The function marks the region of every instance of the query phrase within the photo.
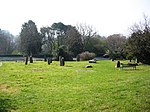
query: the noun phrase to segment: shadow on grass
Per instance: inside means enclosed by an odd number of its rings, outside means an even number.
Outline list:
[[[0,112],[11,112],[12,110],[16,110],[17,108],[14,101],[11,99],[6,97],[0,96]]]
[[[143,69],[135,68],[137,69],[128,68],[124,68],[126,69],[121,69],[119,70],[125,71],[134,72],[139,71],[143,71]]]

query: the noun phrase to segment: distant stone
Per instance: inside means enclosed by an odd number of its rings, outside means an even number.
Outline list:
[[[33,59],[31,55],[30,58],[30,63],[33,63]]]
[[[80,56],[79,53],[76,57],[76,61],[80,61]]]
[[[89,60],[89,63],[96,63],[96,59],[91,59],[93,60]]]
[[[49,66],[51,62],[52,64],[52,58],[49,57],[48,60],[48,64]]]
[[[119,68],[120,66],[120,61],[117,61],[116,66],[116,68]]]
[[[90,65],[86,65],[85,68],[94,68]]]
[[[60,66],[64,66],[65,64],[64,58],[63,56],[60,60]]]
[[[25,57],[25,65],[27,65],[28,61],[28,57],[29,56]]]

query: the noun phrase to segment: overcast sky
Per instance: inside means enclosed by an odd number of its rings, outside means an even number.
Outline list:
[[[28,21],[29,20],[33,20],[36,24],[38,28],[49,25],[49,26],[55,22],[61,22],[67,25],[75,25],[81,23],[85,23],[94,27],[98,32],[101,36],[107,36],[112,34],[119,33],[126,35],[127,35],[129,31],[129,27],[135,23],[140,21],[144,18],[143,17],[144,12],[150,19],[150,0],[0,0],[0,28],[4,30],[8,30],[11,34],[18,35],[21,30],[21,27],[23,23]]]

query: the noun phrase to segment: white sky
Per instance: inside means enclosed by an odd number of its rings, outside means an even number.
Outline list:
[[[75,25],[81,23],[85,23],[89,25],[92,25],[98,32],[101,36],[107,36],[112,34],[119,33],[126,35],[128,34],[130,26],[137,22],[137,23],[143,19],[143,14],[145,13],[150,19],[150,0],[0,0],[0,28],[4,30],[8,30],[11,34],[18,35],[21,30],[21,27],[23,23],[28,21],[29,20],[33,20],[36,24],[38,28],[49,25],[49,26],[55,22],[61,22],[67,25]]]

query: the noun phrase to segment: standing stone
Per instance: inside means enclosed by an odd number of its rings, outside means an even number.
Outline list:
[[[25,57],[25,65],[27,65],[28,61],[28,57],[29,56]]]
[[[76,57],[76,61],[80,61],[80,56],[79,53]]]
[[[30,63],[33,63],[33,59],[31,55],[30,58]]]
[[[64,66],[65,64],[64,58],[63,56],[60,60],[60,66]]]
[[[139,63],[140,62],[138,58],[137,59],[137,63]]]
[[[52,58],[50,56],[49,60],[50,58],[50,63],[52,63]]]
[[[116,66],[118,69],[120,66],[120,61],[117,61]]]
[[[64,57],[62,57],[62,63],[64,67],[65,64]]]
[[[48,58],[48,64],[49,66],[51,62],[52,64],[52,58]]]
[[[50,58],[48,58],[48,65],[50,65]]]

